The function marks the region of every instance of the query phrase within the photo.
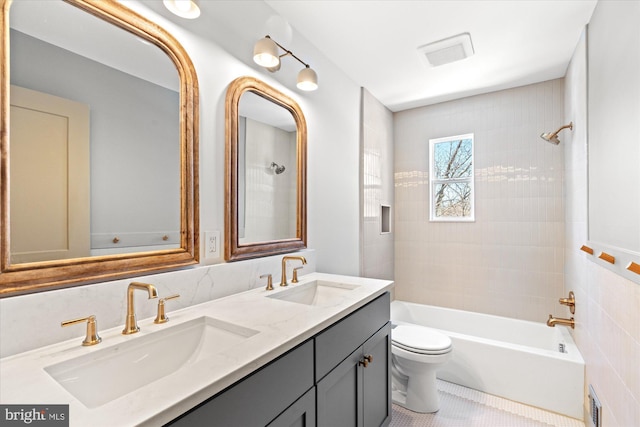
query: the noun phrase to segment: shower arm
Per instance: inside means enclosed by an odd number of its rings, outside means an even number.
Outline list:
[[[555,132],[549,136],[550,139],[558,135],[561,130],[568,128],[571,130],[573,130],[573,123],[571,122],[567,125],[565,125],[561,127]]]

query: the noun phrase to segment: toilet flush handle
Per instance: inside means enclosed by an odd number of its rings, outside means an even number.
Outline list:
[[[363,360],[359,361],[359,366],[367,367],[369,366],[367,365],[373,361],[373,356],[371,355],[365,355],[363,358]]]

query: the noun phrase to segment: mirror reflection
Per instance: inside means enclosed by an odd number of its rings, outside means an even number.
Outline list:
[[[612,67],[610,46],[615,38],[623,39],[622,32],[607,34],[601,27],[589,25],[587,37],[587,109],[587,114],[588,204],[587,221],[589,242],[582,249],[592,255],[586,258],[640,285],[640,171],[638,167],[640,159],[640,145],[638,141],[640,130],[638,119],[640,111],[640,88],[635,67]]]
[[[226,142],[225,245],[225,260],[236,260],[296,251],[306,247],[306,124],[303,113],[295,101],[259,80],[249,77],[241,77],[230,83],[225,102],[227,138]]]
[[[200,253],[196,247],[198,231],[198,83],[193,64],[183,47],[165,30],[115,1],[87,0],[0,0],[0,127],[0,245],[0,297],[116,279],[197,264]]]
[[[128,32],[64,2],[63,1],[15,1],[10,7],[10,132],[11,136],[10,169],[11,264],[23,263],[180,247],[180,110],[179,77],[173,62],[159,48]]]
[[[250,90],[242,94],[239,104],[238,139],[238,236],[240,245],[249,243],[292,238],[296,238],[296,218],[297,172],[296,155],[297,136],[295,120],[289,111],[265,99]]]

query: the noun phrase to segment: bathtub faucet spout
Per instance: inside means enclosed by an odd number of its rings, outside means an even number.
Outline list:
[[[550,327],[555,327],[556,323],[562,325],[569,326],[573,329],[575,329],[575,322],[573,316],[569,319],[561,318],[555,318],[550,314],[546,324]]]

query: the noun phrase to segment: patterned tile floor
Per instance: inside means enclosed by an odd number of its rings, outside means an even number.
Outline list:
[[[586,427],[583,422],[575,419],[487,394],[444,381],[438,380],[438,387],[441,401],[440,410],[434,414],[417,414],[397,405],[393,405],[393,413],[390,427],[551,427]]]

